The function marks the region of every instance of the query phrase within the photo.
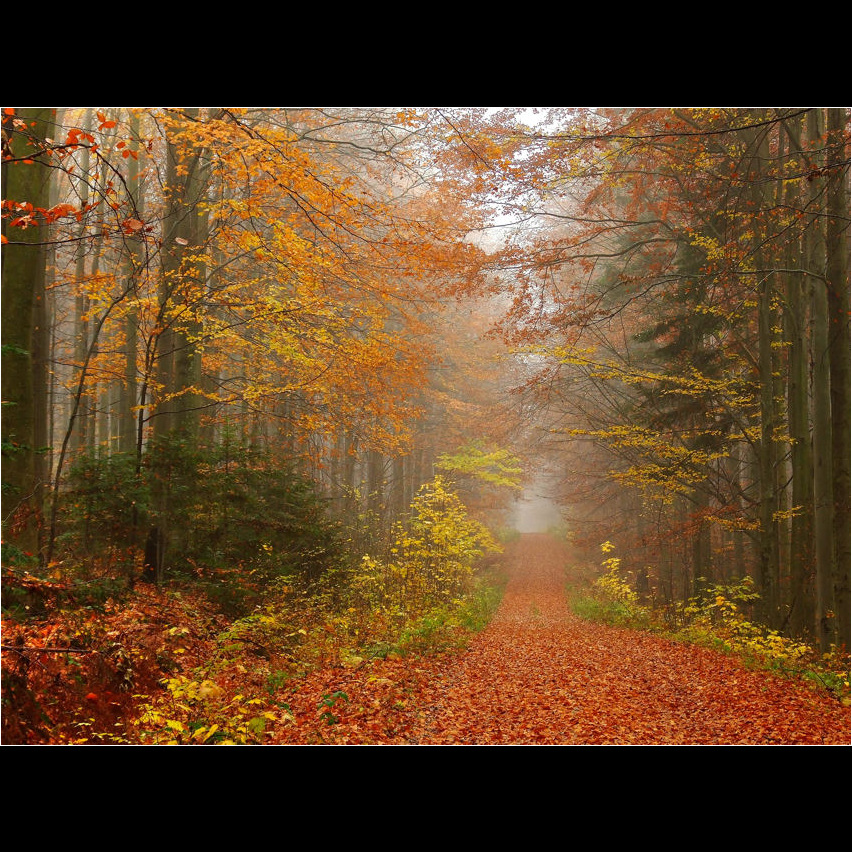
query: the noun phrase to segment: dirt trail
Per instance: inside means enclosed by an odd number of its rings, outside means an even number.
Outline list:
[[[316,695],[334,687],[347,692],[348,700],[335,727],[314,728],[314,742],[456,744],[850,744],[849,709],[806,686],[742,667],[739,662],[709,650],[678,644],[646,634],[588,623],[569,614],[565,599],[565,567],[570,555],[565,546],[545,534],[528,534],[506,549],[510,579],[502,605],[490,626],[476,638],[467,652],[423,661],[386,661],[369,674],[337,673],[314,685],[304,713],[281,741],[293,742],[317,706]]]

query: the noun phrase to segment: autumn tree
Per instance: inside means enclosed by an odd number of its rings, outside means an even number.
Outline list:
[[[849,280],[843,249],[825,249],[826,179],[848,170],[846,124],[835,116],[833,144],[821,130],[822,110],[636,110],[551,113],[542,132],[525,132],[526,154],[511,166],[527,188],[505,202],[511,208],[557,224],[532,243],[507,248],[504,262],[515,267],[514,300],[506,323],[507,337],[549,359],[541,380],[554,390],[554,369],[583,373],[608,408],[570,431],[597,439],[622,460],[611,475],[664,501],[680,491],[692,504],[697,546],[692,556],[694,575],[711,570],[712,550],[701,542],[713,527],[717,547],[730,532],[747,537],[767,619],[790,629],[791,616],[808,629],[798,609],[811,586],[805,541],[816,542],[816,572],[823,585],[818,610],[833,613],[829,575],[842,587],[848,566],[831,575],[832,555],[843,536],[831,528],[830,514],[834,490],[820,470],[848,470],[845,452],[830,442],[830,419],[849,420],[829,399],[830,386],[843,398],[848,381],[830,377],[823,269],[832,263],[838,280]],[[816,366],[810,382],[802,368],[809,347]],[[810,424],[814,424],[814,452],[828,455],[809,460]],[[809,505],[807,482],[822,495]],[[820,528],[813,535],[802,520],[808,516]],[[797,329],[788,349],[784,328]],[[522,131],[507,124],[503,134],[518,136]],[[848,358],[840,353],[835,360],[842,371]],[[801,324],[811,310],[811,325]]]
[[[464,237],[481,222],[462,186],[439,181],[435,157],[455,136],[446,120],[412,110],[92,109],[65,112],[54,161],[62,216],[55,217],[55,282],[51,289],[56,319],[53,326],[52,490],[47,561],[55,561],[56,541],[71,522],[69,482],[102,475],[113,489],[122,478],[104,473],[133,459],[133,487],[115,495],[115,506],[138,549],[148,536],[158,573],[189,550],[200,456],[224,445],[274,453],[310,476],[331,496],[363,492],[397,512],[405,510],[418,487],[432,476],[431,460],[448,447],[431,442],[429,452],[411,452],[427,386],[442,343],[433,330],[446,298],[479,290],[483,252]]]

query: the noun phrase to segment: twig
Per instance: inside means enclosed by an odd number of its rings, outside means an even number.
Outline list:
[[[92,649],[65,648],[61,647],[12,645],[1,644],[0,647],[3,651],[14,651],[19,652],[28,651],[32,651],[52,653],[100,653],[100,651]]]

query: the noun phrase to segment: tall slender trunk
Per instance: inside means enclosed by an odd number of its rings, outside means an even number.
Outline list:
[[[87,240],[85,239],[86,227],[85,221],[81,221],[78,229],[75,262],[75,280],[78,288],[75,301],[74,363],[77,374],[75,383],[79,381],[79,376],[89,348],[89,326],[88,322],[89,302],[83,283],[86,277]],[[72,449],[77,452],[85,452],[89,443],[88,432],[90,421],[88,414],[89,407],[84,396],[84,402],[78,409],[73,423],[72,440]],[[85,208],[89,201],[90,159],[89,147],[84,147],[80,154],[80,178],[77,183],[80,207]],[[88,109],[84,114],[83,129],[86,134],[92,134],[93,109]]]
[[[33,366],[35,334],[39,302],[44,299],[46,226],[36,208],[47,208],[49,201],[50,170],[44,148],[53,120],[53,110],[46,108],[16,110],[15,115],[5,114],[3,123],[10,159],[4,154],[2,169],[3,200],[31,204],[34,209],[27,227],[12,227],[4,216],[2,224],[4,243],[2,254],[2,353],[3,519],[4,539],[14,541],[23,550],[37,553],[39,534],[41,489],[36,478],[36,410]]]
[[[787,630],[796,637],[812,635],[815,624],[815,557],[814,550],[813,459],[810,422],[810,338],[811,281],[806,272],[809,241],[806,234],[801,240],[787,243],[784,265],[790,270],[804,267],[806,271],[789,273],[786,280],[786,310],[784,316],[785,337],[788,355],[787,389],[788,432],[790,440],[791,509],[790,538],[790,583]],[[799,158],[800,168],[805,168],[801,137],[802,121],[798,119],[784,122],[789,153]],[[785,202],[789,210],[794,210],[798,202],[796,186],[788,184],[785,191]]]
[[[183,479],[186,472],[179,470],[183,451],[197,444],[199,421],[197,392],[201,356],[197,345],[200,329],[196,311],[204,283],[205,270],[199,258],[203,250],[198,205],[205,193],[207,176],[202,164],[203,149],[191,146],[169,127],[167,134],[166,213],[163,224],[161,283],[159,292],[160,312],[166,324],[157,341],[156,381],[158,400],[154,415],[155,455],[152,462],[153,476],[152,498],[155,525],[150,534],[157,540],[155,578],[159,583],[170,561],[170,552],[177,552],[181,539],[189,531],[174,523],[173,512],[178,511],[176,489],[192,489],[194,484]],[[182,113],[189,120],[198,119],[199,109],[187,108]]]
[[[136,435],[136,407],[139,394],[137,375],[139,312],[136,300],[131,298],[124,317],[125,357],[123,383],[119,406],[119,452],[130,454],[134,451]],[[128,167],[127,184],[132,206],[132,218],[142,224],[144,215],[144,193],[140,183],[139,157],[144,156],[142,146],[137,143],[140,131],[139,116],[134,114],[130,120],[130,135],[134,141],[133,156],[127,157]],[[135,293],[138,287],[138,278],[142,274],[144,259],[140,235],[133,231],[126,236],[123,269],[123,273],[129,285],[129,292]]]
[[[832,422],[832,451],[835,564],[833,584],[837,617],[837,641],[848,649],[850,645],[850,545],[852,541],[852,528],[850,524],[850,493],[852,489],[850,478],[850,447],[852,443],[850,432],[850,413],[852,409],[850,363],[852,359],[850,348],[850,243],[849,232],[850,210],[848,146],[848,129],[849,111],[841,108],[828,109],[827,127],[830,159],[828,163],[826,238],[827,251],[826,274],[830,367],[830,387]]]
[[[776,437],[779,417],[775,394],[776,355],[774,346],[778,324],[774,276],[763,271],[758,284],[758,358],[761,432],[758,446],[760,535],[759,542],[759,575],[758,582],[764,614],[770,624],[777,625],[780,576],[777,478],[778,452]],[[769,158],[769,140],[763,129],[747,134],[753,154],[749,164],[755,238],[754,261],[759,269],[765,269],[764,235],[761,225],[762,213],[767,203],[767,188],[764,180],[765,164]]]
[[[827,650],[835,640],[836,632],[835,605],[833,584],[834,572],[834,502],[832,460],[831,412],[828,296],[825,282],[826,260],[826,242],[820,206],[821,180],[811,180],[810,201],[813,211],[808,230],[808,263],[812,288],[812,329],[811,346],[813,402],[814,494],[814,528],[815,536],[817,613],[816,633],[820,647]],[[808,115],[808,138],[818,149],[822,146],[823,130],[821,110],[812,110]],[[817,172],[823,164],[820,156],[811,161],[812,171]]]

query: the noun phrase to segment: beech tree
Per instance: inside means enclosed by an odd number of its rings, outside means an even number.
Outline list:
[[[438,191],[433,156],[446,142],[435,130],[430,114],[406,110],[261,110],[239,109],[106,110],[67,111],[52,160],[62,216],[58,216],[53,371],[59,389],[51,417],[56,426],[51,465],[53,486],[46,561],[52,561],[61,520],[65,474],[86,456],[107,459],[132,452],[137,483],[151,476],[152,500],[131,503],[137,543],[152,531],[159,573],[183,547],[176,495],[197,486],[174,453],[215,446],[235,430],[249,446],[279,451],[332,493],[345,493],[363,474],[367,494],[393,491],[397,511],[433,473],[425,456],[416,464],[406,463],[437,343],[429,326],[446,296],[476,292],[482,252],[463,238],[482,219],[461,192]]]

